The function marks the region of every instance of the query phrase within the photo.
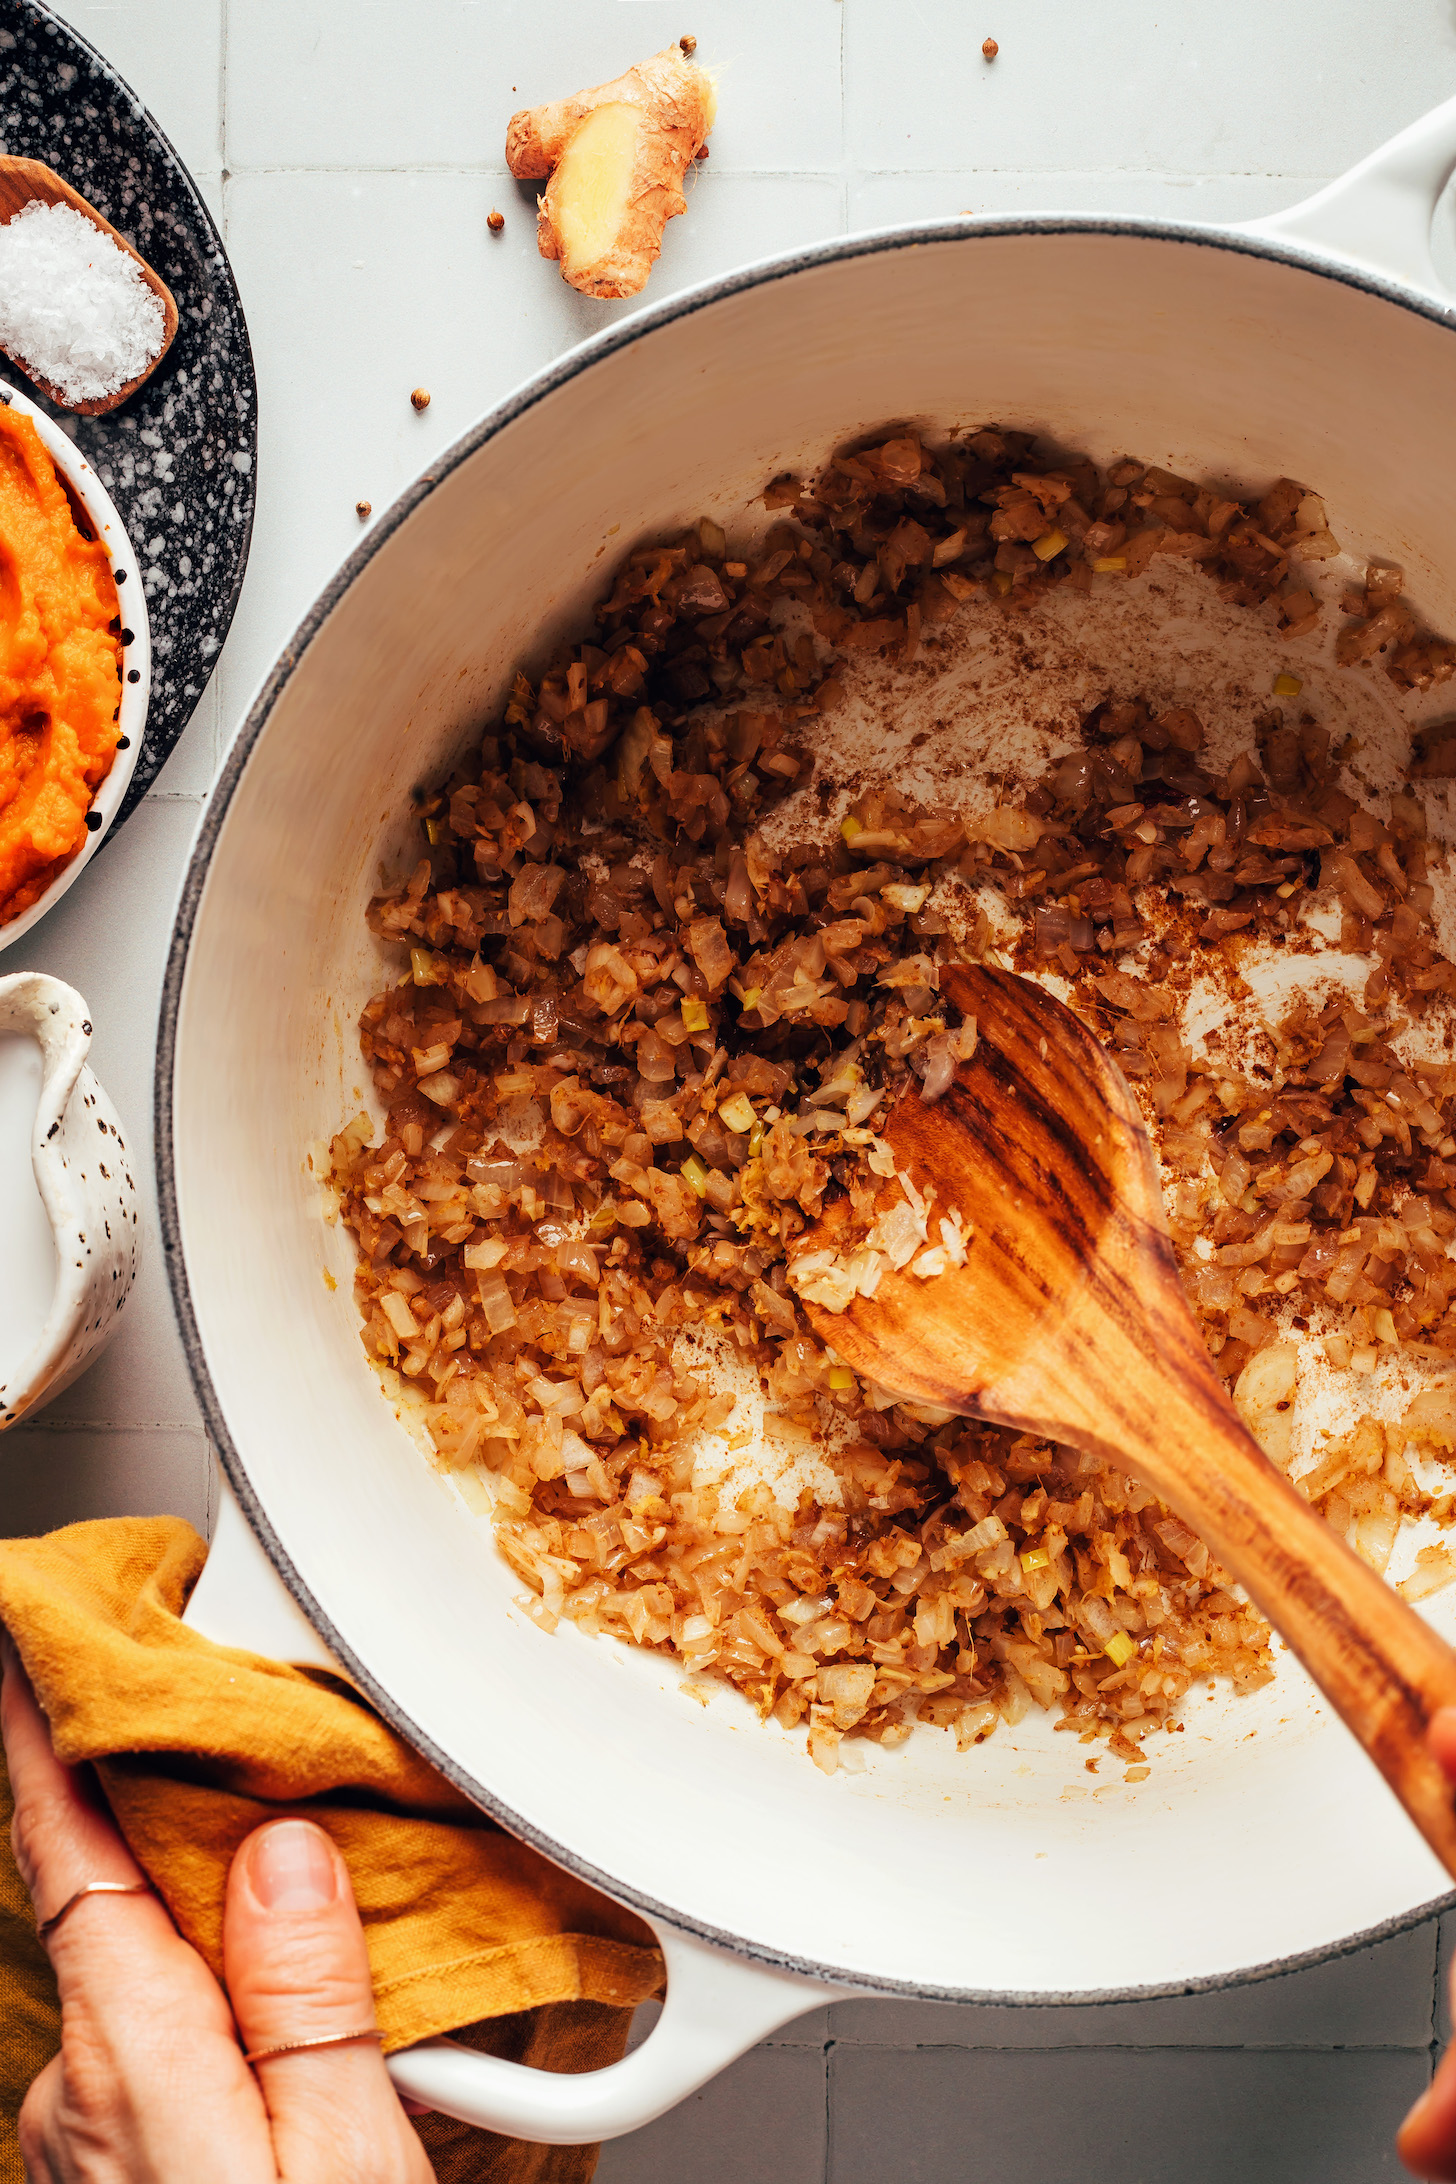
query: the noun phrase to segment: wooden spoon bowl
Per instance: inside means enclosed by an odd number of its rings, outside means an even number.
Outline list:
[[[1114,1062],[1072,1012],[1038,985],[998,970],[963,966],[942,971],[942,992],[979,1027],[977,1051],[934,1105],[909,1092],[892,1111],[882,1133],[914,1185],[972,1227],[965,1265],[927,1279],[886,1270],[872,1299],[858,1296],[843,1315],[806,1304],[814,1329],[855,1371],[913,1400],[1058,1440],[1135,1473],[1200,1535],[1297,1654],[1369,1754],[1449,1872],[1456,1878],[1456,1826],[1451,1789],[1428,1751],[1425,1732],[1436,1709],[1456,1705],[1456,1654],[1328,1525],[1252,1440],[1215,1373],[1183,1291],[1165,1220],[1155,1160],[1132,1094]]]
[[[0,225],[7,225],[26,205],[34,201],[67,204],[108,236],[137,266],[143,278],[162,304],[164,319],[162,345],[144,370],[109,395],[75,402],[69,401],[58,388],[32,371],[23,359],[0,343],[0,351],[57,406],[82,415],[102,415],[119,407],[151,376],[167,352],[178,329],[178,309],[170,289],[125,238],[88,201],[44,163],[32,159],[0,156]]]

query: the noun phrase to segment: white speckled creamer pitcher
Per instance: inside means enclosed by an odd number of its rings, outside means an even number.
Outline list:
[[[1376,1774],[1291,1661],[1252,1698],[1199,1700],[1138,1789],[1092,1786],[1047,1719],[1028,1719],[963,1759],[930,1732],[852,1775],[820,1776],[794,1740],[732,1701],[686,1704],[664,1659],[529,1621],[487,1532],[411,1447],[365,1366],[350,1291],[351,1239],[324,1226],[303,1154],[358,1106],[354,1020],[381,961],[363,925],[385,822],[499,708],[514,662],[578,619],[610,560],[636,539],[745,506],[773,474],[816,462],[850,435],[898,420],[1026,425],[1105,460],[1132,448],[1191,477],[1310,480],[1354,551],[1397,561],[1433,626],[1456,630],[1456,311],[1436,298],[1428,241],[1432,207],[1456,159],[1455,101],[1295,211],[1245,230],[1055,215],[880,231],[751,268],[640,314],[574,352],[476,427],[397,504],[334,580],[263,687],[207,813],[182,901],[163,1012],[158,1094],[160,1179],[177,1303],[209,1423],[237,1495],[192,1610],[201,1629],[305,1659],[335,1657],[401,1731],[506,1826],[650,1918],[670,1961],[667,2009],[643,2048],[606,2072],[549,2077],[436,2042],[391,2062],[402,2089],[456,2115],[523,2137],[569,2143],[637,2128],[774,2026],[834,1993],[874,1991],[1035,2004],[1190,1991],[1309,1961],[1427,1916],[1449,1883]],[[1451,1595],[1430,1611],[1449,1630]]]
[[[93,1032],[84,1000],[63,982],[34,972],[0,978],[0,1228],[4,1325],[0,1327],[0,1432],[54,1398],[78,1376],[112,1337],[135,1277],[140,1239],[139,1202],[123,1125],[85,1060]]]

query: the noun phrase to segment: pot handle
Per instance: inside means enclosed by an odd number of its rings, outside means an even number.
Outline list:
[[[212,1643],[266,1656],[300,1666],[321,1668],[348,1679],[346,1673],[302,1612],[243,1513],[231,1488],[219,1471],[216,1475],[218,1501],[207,1560],[180,1620]]]
[[[450,2039],[434,2039],[390,2056],[387,2067],[400,2091],[460,2120],[507,2135],[547,2144],[590,2143],[636,2130],[670,2109],[780,2024],[851,1991],[753,1963],[698,1941],[666,1923],[651,1920],[668,1969],[668,1991],[661,2019],[640,2047],[617,2063],[594,2072],[563,2075],[486,2056]],[[215,1643],[347,1675],[294,1601],[226,1483],[222,1482],[210,1553],[183,1615],[184,1624]]]
[[[1241,226],[1240,233],[1303,245],[1439,295],[1448,292],[1433,263],[1429,235],[1437,202],[1456,165],[1456,99],[1450,99],[1411,125],[1333,182],[1285,212]]]
[[[826,2002],[848,1999],[852,1991],[755,1963],[719,1950],[655,1919],[651,1922],[667,1964],[667,1992],[661,2018],[641,2046],[612,2066],[573,2075],[544,2071],[479,2054],[450,2039],[439,2039],[393,2054],[387,2062],[398,2091],[460,2120],[510,2136],[555,2146],[589,2143],[637,2131],[680,2102],[777,2027]]]

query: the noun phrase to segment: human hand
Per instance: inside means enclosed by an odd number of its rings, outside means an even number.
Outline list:
[[[1397,2137],[1397,2149],[1406,2167],[1429,2184],[1451,2184],[1456,2178],[1456,2041],[1451,2043],[1438,2066],[1431,2085],[1408,2113]],[[1431,1750],[1450,1782],[1456,1786],[1456,1708],[1445,1708],[1433,1716],[1428,1740]]]
[[[433,2171],[371,2038],[245,2063],[244,2052],[349,2033],[375,2025],[365,1942],[346,1868],[326,1834],[308,1822],[291,1818],[261,1826],[239,1848],[229,1875],[224,1932],[226,1995],[153,1894],[84,1897],[47,1938],[62,2010],[61,2051],[32,2084],[20,2114],[20,2142],[29,2184],[433,2184]],[[145,1878],[83,1775],[56,1760],[46,1722],[9,1639],[2,1639],[0,1721],[15,1803],[12,1843],[20,1872],[43,1921],[91,1880],[138,1883]]]

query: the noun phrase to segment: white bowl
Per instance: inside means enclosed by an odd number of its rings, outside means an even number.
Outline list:
[[[17,1069],[8,1053],[0,1052],[0,1230],[6,1246],[0,1276],[5,1335],[18,1324],[17,1355],[0,1350],[0,1433],[63,1391],[111,1339],[135,1279],[140,1242],[139,1199],[123,1124],[85,1060],[93,1031],[86,1002],[70,986],[40,973],[0,976],[0,1041],[17,1034],[40,1050],[39,1084],[25,1056]],[[36,1203],[24,1174],[22,1146],[28,1141]],[[48,1306],[35,1308],[50,1283]]]
[[[64,895],[99,848],[117,814],[135,770],[146,726],[151,678],[150,630],[141,567],[121,518],[93,468],[61,428],[18,389],[0,381],[0,403],[31,418],[63,482],[85,514],[96,537],[106,545],[117,584],[123,629],[132,633],[125,651],[119,718],[120,740],[111,768],[93,798],[89,813],[101,821],[37,900],[19,916],[0,925],[0,952],[31,930]]]

